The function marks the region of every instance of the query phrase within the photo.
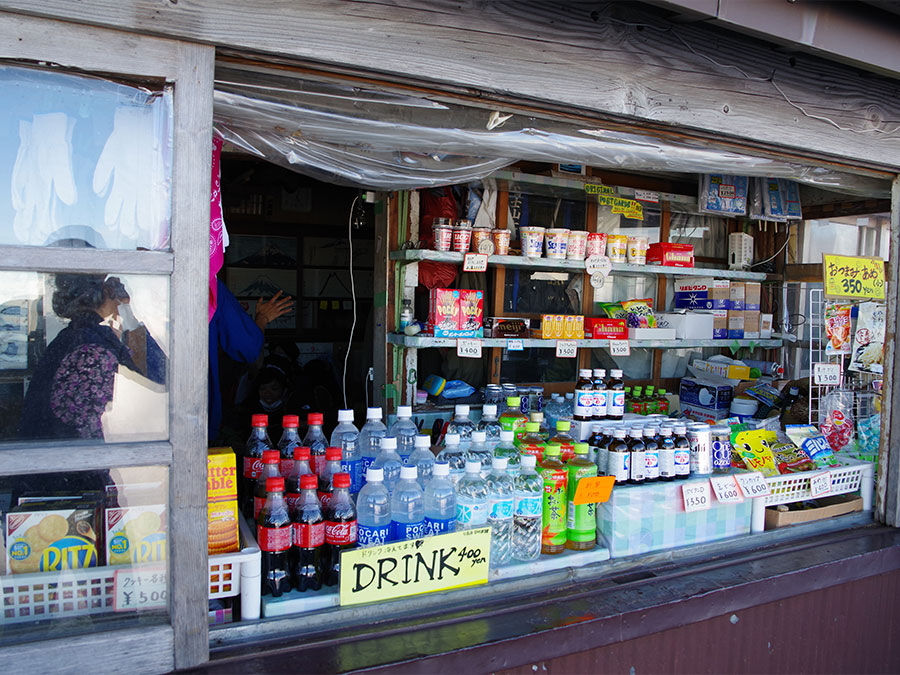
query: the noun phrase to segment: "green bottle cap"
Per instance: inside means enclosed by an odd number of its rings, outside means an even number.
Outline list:
[[[571,422],[564,420],[558,420],[556,427],[558,431],[569,431],[571,428]]]
[[[527,422],[525,425],[525,430],[529,433],[538,432],[540,429],[540,424],[536,422]]]
[[[507,406],[515,408],[519,408],[521,403],[521,398],[517,396],[511,396],[507,398]]]
[[[561,445],[547,445],[544,450],[544,456],[559,456],[561,452]]]
[[[665,395],[666,393],[666,389],[664,388],[660,388],[658,392],[661,395]]]
[[[589,444],[585,443],[578,443],[574,444],[574,454],[589,454]]]
[[[646,389],[648,395],[650,395],[653,393],[654,389],[654,387],[652,386],[648,386]]]

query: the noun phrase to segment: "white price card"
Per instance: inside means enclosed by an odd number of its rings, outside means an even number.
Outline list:
[[[577,341],[558,340],[556,343],[556,358],[575,358],[577,354]]]
[[[166,568],[162,566],[144,566],[139,569],[129,568],[117,569],[114,575],[114,611],[128,611],[166,607],[168,588]]]
[[[683,485],[682,490],[685,512],[689,512],[709,509],[711,505],[711,493],[709,481],[698,481]]]
[[[488,260],[488,256],[483,254],[475,253],[466,253],[464,257],[463,268],[463,272],[484,272],[487,270]]]
[[[766,496],[771,494],[771,489],[760,471],[745,473],[737,473],[735,477],[745,497],[750,498]]]
[[[459,338],[457,341],[457,356],[461,358],[482,358],[482,343],[480,339]]]
[[[630,356],[630,345],[628,340],[623,340],[619,339],[609,341],[610,352],[611,356]]]
[[[822,362],[815,363],[813,372],[814,378],[814,384],[818,386],[840,386],[841,380],[841,369],[840,364],[834,363],[827,363]]]
[[[832,484],[832,475],[830,471],[826,471],[813,475],[810,479],[810,495],[814,498],[821,497],[827,495],[831,492]]]
[[[595,274],[599,274],[603,277],[608,276],[612,269],[612,263],[609,257],[602,255],[592,255],[585,259],[585,268],[588,275],[592,276]]]
[[[523,339],[507,339],[507,351],[524,351]]]
[[[634,193],[634,197],[636,200],[653,203],[659,203],[659,194],[656,192],[644,190],[638,190],[636,189]]]
[[[716,497],[720,503],[725,503],[742,502],[744,499],[733,475],[718,475],[710,477],[710,482]]]

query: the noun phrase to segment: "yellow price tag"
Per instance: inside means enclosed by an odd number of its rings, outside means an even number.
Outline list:
[[[838,298],[885,300],[885,272],[883,259],[871,257],[857,257],[827,254],[823,254],[823,269],[825,289],[825,298]]]
[[[593,476],[591,477],[584,477],[579,480],[573,500],[574,505],[580,505],[592,503],[602,503],[609,500],[615,481],[614,476]]]

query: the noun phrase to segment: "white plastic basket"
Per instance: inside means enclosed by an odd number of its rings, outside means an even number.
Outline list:
[[[29,574],[0,576],[0,624],[113,612],[115,599],[115,572],[128,567],[114,566]],[[240,518],[240,532],[244,546],[240,552],[209,556],[209,599],[241,595],[242,620],[259,619],[260,605],[260,552],[249,526]]]

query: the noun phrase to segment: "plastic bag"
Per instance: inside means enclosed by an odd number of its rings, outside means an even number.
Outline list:
[[[813,425],[786,425],[786,433],[793,443],[805,451],[818,469],[836,465],[837,461],[827,438]]]
[[[825,396],[822,400],[820,408],[820,415],[824,415],[823,421],[820,425],[820,430],[827,440],[832,450],[838,452],[851,446],[854,440],[854,426],[855,422],[853,409],[854,395],[852,391],[836,389]]]
[[[657,326],[656,319],[653,312],[653,302],[652,298],[646,298],[637,300],[629,300],[621,303],[625,311],[626,315],[627,326],[637,328],[654,328]]]
[[[880,440],[881,413],[866,418],[858,422],[857,429],[857,457],[864,461],[876,461],[878,457]]]
[[[450,399],[465,398],[472,395],[475,391],[475,388],[461,380],[451,380],[446,382],[441,395],[443,398]]]
[[[825,330],[829,339],[825,349],[826,355],[850,354],[851,349],[850,330],[852,305],[828,303],[825,308]]]
[[[732,452],[738,454],[747,469],[760,472],[767,477],[780,475],[771,448],[776,440],[775,432],[764,430],[752,430],[732,432]],[[736,464],[733,458],[732,465]]]

